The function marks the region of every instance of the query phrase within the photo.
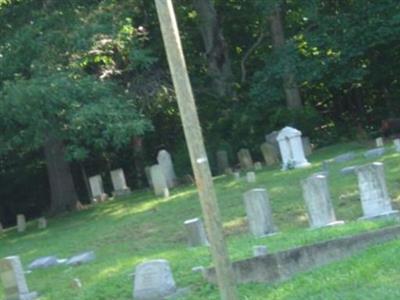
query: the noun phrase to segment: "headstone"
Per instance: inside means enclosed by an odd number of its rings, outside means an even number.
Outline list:
[[[18,214],[17,217],[17,231],[20,232],[24,232],[26,229],[26,220],[24,215],[22,214]]]
[[[268,254],[268,248],[266,246],[262,245],[255,245],[257,246],[253,246],[253,256],[255,257],[264,256]]]
[[[38,219],[38,229],[46,229],[47,227],[47,219],[44,217],[42,217]]]
[[[277,138],[278,144],[279,142],[280,151],[282,159],[283,167],[283,171],[291,168],[299,168],[306,167],[310,166],[310,164],[305,157],[302,140],[301,137],[302,133],[298,130],[290,127],[284,127],[280,132]]]
[[[187,233],[188,243],[190,247],[202,246],[209,245],[204,227],[203,222],[198,218],[193,218],[195,219],[186,220],[184,223]]]
[[[228,155],[227,151],[223,150],[219,150],[216,155],[217,157],[217,165],[219,174],[226,174],[225,170],[229,168],[229,164]]]
[[[262,163],[260,162],[255,162],[254,164],[254,168],[257,172],[258,171],[262,170]]]
[[[160,150],[157,157],[158,164],[160,165],[164,174],[167,184],[168,188],[172,188],[176,186],[177,185],[177,181],[172,161],[171,156],[166,150]]]
[[[89,177],[89,183],[93,198],[99,201],[101,197],[104,192],[103,184],[101,175],[94,175],[96,176]]]
[[[167,183],[162,167],[159,165],[152,165],[150,169],[151,178],[153,185],[153,189],[156,196],[163,196],[165,197],[168,193],[169,195],[169,191]]]
[[[312,154],[312,147],[309,137],[302,137],[302,140],[304,152],[305,156],[307,157]]]
[[[176,293],[177,289],[172,273],[169,263],[165,260],[160,259],[143,263],[138,265],[135,270],[135,274],[133,295],[135,300],[162,300]]]
[[[313,175],[308,178],[302,182],[303,196],[305,200],[308,212],[309,222],[311,228],[316,228],[341,224],[345,223],[342,221],[337,221],[331,199],[328,186],[327,177],[323,175],[317,174],[319,175]]]
[[[385,152],[385,148],[381,147],[383,148],[377,148],[369,150],[364,153],[364,157],[368,159],[377,158],[383,156]]]
[[[265,135],[265,141],[269,144],[273,146],[278,154],[279,156],[279,145],[277,139],[277,135],[278,137],[279,133],[278,131],[274,131],[270,133]]]
[[[349,161],[355,159],[356,156],[354,152],[349,152],[342,154],[334,158],[334,161],[337,163],[341,163]]]
[[[240,180],[240,172],[237,171],[233,173],[235,180],[238,180],[236,181]]]
[[[255,172],[247,172],[246,175],[246,179],[248,183],[252,183],[256,182],[256,176]]]
[[[93,261],[96,257],[94,251],[87,251],[89,252],[84,252],[73,256],[66,261],[66,265],[71,266],[75,266],[80,265]]]
[[[246,171],[248,170],[252,170],[253,168],[253,161],[249,150],[247,149],[241,149],[237,154],[241,169]]]
[[[233,172],[232,168],[228,168],[226,169],[225,169],[224,173],[228,176],[233,176]]]
[[[32,262],[29,264],[28,269],[32,270],[35,269],[42,269],[47,268],[58,265],[60,264],[58,258],[54,256],[46,256],[48,257],[43,257],[36,259]]]
[[[349,175],[356,174],[356,173],[355,169],[356,171],[357,166],[347,166],[349,167],[342,168],[340,172],[343,175]]]
[[[278,151],[274,145],[267,143],[263,143],[260,147],[260,149],[264,158],[264,160],[267,166],[270,166],[279,163],[279,155]]]
[[[375,143],[376,141],[376,147],[384,147],[384,142],[382,137],[378,137],[380,138],[376,138]]]
[[[127,186],[125,177],[123,169],[119,168],[120,169],[112,170],[110,173],[114,191],[113,190],[113,195],[116,196],[123,196],[131,194],[131,189]]]
[[[2,223],[0,223],[0,234],[2,234],[4,230]]]
[[[30,292],[27,285],[22,265],[19,256],[10,256],[12,257],[7,257],[0,260],[0,277],[3,287],[4,295],[6,300],[32,300],[37,299],[38,294],[35,292]]]
[[[144,170],[145,170],[145,174],[148,184],[149,187],[152,188],[153,188],[153,185],[151,177],[151,168],[150,166],[146,166]]]
[[[390,197],[389,196],[386,184],[384,172],[384,167],[383,163],[377,162],[358,167],[356,171],[358,178],[358,183],[363,213],[363,219],[385,217],[392,217],[397,218],[399,214],[398,210],[393,210]]]
[[[395,148],[396,152],[400,152],[400,139],[396,139],[393,141]]]
[[[265,189],[257,188],[249,191],[244,194],[244,202],[250,231],[254,236],[259,237],[265,236],[276,232],[276,229],[273,223],[272,216],[272,212],[267,193]]]

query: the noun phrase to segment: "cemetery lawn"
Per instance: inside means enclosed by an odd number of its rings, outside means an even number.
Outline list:
[[[26,276],[30,289],[39,292],[42,300],[132,300],[132,275],[135,265],[146,260],[161,258],[169,260],[178,287],[191,287],[191,294],[185,299],[219,299],[216,288],[204,282],[199,273],[192,273],[191,268],[200,265],[209,266],[211,262],[208,248],[187,249],[183,221],[201,215],[200,206],[194,186],[185,186],[172,191],[169,199],[155,198],[149,191],[135,192],[133,196],[104,203],[80,212],[73,213],[49,220],[48,230],[38,230],[34,222],[28,223],[28,230],[22,234],[17,234],[14,229],[7,230],[0,238],[0,257],[19,254],[25,267],[34,259],[42,256],[55,255],[63,259],[83,251],[94,250],[97,257],[95,261],[78,267],[57,266],[44,270],[36,270]],[[224,176],[214,179],[232,260],[241,259],[252,255],[252,245],[267,245],[270,251],[275,251],[393,225],[389,222],[356,221],[362,214],[358,191],[356,175],[342,176],[339,170],[346,166],[371,162],[360,155],[366,149],[356,144],[346,144],[320,149],[310,157],[312,167],[304,169],[281,172],[279,166],[267,168],[257,173],[257,184],[248,184],[243,180],[238,182]],[[400,240],[371,247],[348,259],[298,275],[284,283],[268,284],[244,284],[239,286],[240,299],[347,299],[400,299]],[[305,207],[299,182],[313,172],[320,171],[322,161],[348,151],[357,151],[357,159],[345,163],[329,164],[329,183],[338,221],[345,220],[346,225],[309,231]],[[247,233],[242,194],[252,187],[266,187],[272,204],[274,220],[281,233],[271,237],[256,239]],[[400,205],[400,154],[388,147],[385,156],[376,160],[384,162],[388,188],[396,210]],[[83,288],[74,287],[73,278],[79,278]],[[4,298],[2,287],[0,287],[0,299]]]

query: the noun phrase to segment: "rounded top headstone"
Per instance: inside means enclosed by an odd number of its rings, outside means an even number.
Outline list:
[[[279,141],[284,140],[285,138],[289,138],[297,137],[302,135],[301,131],[298,130],[294,128],[287,126],[288,127],[284,127],[279,133],[276,139]]]

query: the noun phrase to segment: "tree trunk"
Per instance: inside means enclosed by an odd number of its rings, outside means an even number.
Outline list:
[[[65,159],[65,149],[62,141],[56,137],[51,135],[48,135],[44,144],[44,151],[50,187],[51,199],[50,214],[56,214],[75,209],[78,198],[73,181],[70,167],[68,163]]]
[[[288,62],[284,66],[283,85],[286,97],[286,102],[287,108],[292,109],[302,108],[302,103],[299,88],[298,88],[293,69]],[[273,47],[276,52],[283,48],[285,43],[285,39],[282,19],[281,12],[281,7],[278,5],[276,5],[270,17],[271,28]]]
[[[208,65],[208,73],[212,80],[214,88],[218,96],[229,96],[233,94],[232,85],[232,73],[228,50],[218,19],[217,13],[211,0],[193,0],[193,4],[199,16],[200,22],[200,29],[204,44]]]
[[[144,167],[143,142],[143,138],[141,137],[134,137],[132,142],[134,154],[134,160],[136,175],[136,179],[137,187],[141,188],[142,187],[144,186]]]

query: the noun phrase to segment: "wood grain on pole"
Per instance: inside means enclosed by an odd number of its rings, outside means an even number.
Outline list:
[[[166,52],[177,98],[187,144],[196,181],[206,227],[209,236],[211,252],[216,270],[221,299],[226,300],[234,300],[238,299],[232,267],[224,239],[220,215],[208,160],[205,149],[199,120],[188,74],[184,57],[177,24],[173,7],[171,0],[155,0]]]

